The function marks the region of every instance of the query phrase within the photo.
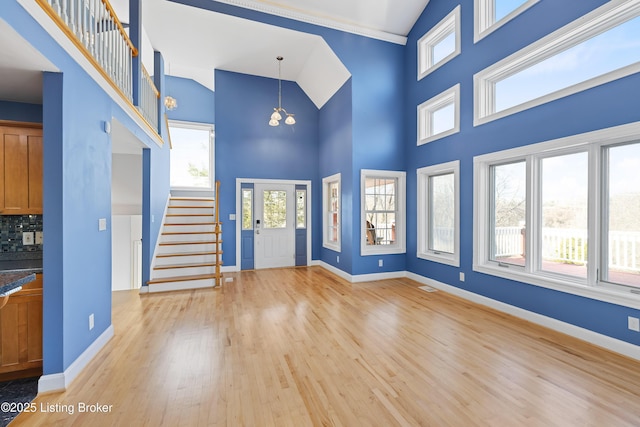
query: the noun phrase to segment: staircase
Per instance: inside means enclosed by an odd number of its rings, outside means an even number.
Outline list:
[[[220,270],[221,262],[221,224],[218,220],[216,201],[211,198],[175,198],[171,197],[169,203],[153,264],[151,279],[148,283],[150,292],[158,292],[209,287],[214,287],[221,284],[222,276]]]

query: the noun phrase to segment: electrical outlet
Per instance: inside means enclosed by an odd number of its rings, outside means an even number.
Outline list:
[[[35,244],[39,245],[43,244],[43,232],[41,231],[36,231],[35,234]]]
[[[379,267],[383,267],[383,259],[379,259],[378,261],[378,265]]]
[[[633,317],[629,316],[628,319],[628,329],[633,331],[640,332],[640,319],[638,318]]]
[[[460,272],[459,275],[459,280],[462,282],[466,281],[465,280],[465,276],[464,272]]]
[[[23,245],[33,245],[34,243],[34,232],[23,232],[22,235]]]
[[[94,327],[94,315],[93,313],[89,315],[89,330],[92,330]]]
[[[337,263],[340,263],[340,258],[338,254],[337,259]]]

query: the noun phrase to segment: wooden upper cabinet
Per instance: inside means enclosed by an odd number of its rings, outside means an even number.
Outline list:
[[[33,127],[9,126],[0,126],[0,215],[42,214],[43,178],[43,154],[42,129]]]

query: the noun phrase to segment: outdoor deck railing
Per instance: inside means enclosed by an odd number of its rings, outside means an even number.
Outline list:
[[[544,227],[542,231],[542,259],[582,265],[588,262],[588,240],[587,231],[583,229],[572,229],[552,228]],[[608,267],[619,271],[640,272],[640,232],[610,231],[608,245]],[[523,229],[519,227],[497,227],[496,232],[495,245],[496,257],[520,256],[524,254],[524,238]]]

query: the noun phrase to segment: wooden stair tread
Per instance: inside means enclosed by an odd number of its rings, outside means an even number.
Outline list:
[[[159,243],[159,246],[171,246],[190,245],[207,244],[211,244],[222,243],[222,241],[221,240],[217,241],[213,240],[215,241],[191,241],[169,242],[165,242]]]
[[[215,261],[211,261],[213,262],[195,263],[190,263],[178,264],[158,266],[154,267],[154,270],[160,270],[179,269],[186,268],[209,267],[213,267],[216,265]]]
[[[160,234],[165,235],[176,236],[179,235],[186,235],[213,234],[217,234],[221,233],[221,231],[217,231],[213,230],[215,231],[201,231],[181,232],[164,232]]]
[[[194,275],[180,276],[165,278],[159,278],[150,280],[146,283],[149,285],[164,283],[177,282],[182,282],[187,281],[209,279],[216,279],[222,277],[215,274],[202,274],[198,275]]]
[[[214,215],[211,213],[204,213],[200,214],[167,214],[166,217],[198,217],[209,216],[213,217]]]
[[[206,251],[204,252],[195,252],[179,253],[163,254],[159,254],[155,256],[158,258],[178,257],[189,256],[205,256],[210,255],[221,254],[224,252],[222,251],[217,251],[219,252],[211,251]]]
[[[212,225],[216,225],[216,222],[196,222],[192,223],[166,223],[162,225],[169,226],[193,226]]]
[[[215,198],[205,197],[200,197],[202,198],[196,197],[170,197],[170,200],[189,201],[215,201]]]

